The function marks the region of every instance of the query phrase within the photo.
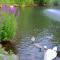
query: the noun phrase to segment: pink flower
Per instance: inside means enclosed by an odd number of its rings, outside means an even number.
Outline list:
[[[12,13],[16,13],[16,7],[14,6],[10,6],[10,12]]]

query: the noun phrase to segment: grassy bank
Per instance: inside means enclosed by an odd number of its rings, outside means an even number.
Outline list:
[[[51,1],[53,0],[7,0],[9,1],[5,0],[0,0],[0,5],[3,4],[13,5],[18,6],[24,7],[27,6],[45,6],[53,3],[55,0]],[[60,1],[58,0],[57,0],[58,2]]]

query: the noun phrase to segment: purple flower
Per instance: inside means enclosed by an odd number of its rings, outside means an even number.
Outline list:
[[[10,6],[10,12],[12,13],[16,13],[16,7],[14,6]]]
[[[15,15],[16,11],[16,7],[12,5],[13,6],[2,5],[2,11],[9,13],[14,13]]]
[[[2,5],[2,9],[3,11],[7,11],[8,9],[9,8],[5,5]]]

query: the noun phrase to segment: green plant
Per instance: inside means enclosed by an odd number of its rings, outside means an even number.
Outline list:
[[[0,41],[4,41],[12,39],[15,35],[16,31],[16,19],[14,14],[10,14],[10,15],[6,13],[4,13],[2,23],[0,27]]]
[[[15,3],[15,1],[13,0],[0,0],[0,3],[9,3],[7,4],[11,3]]]

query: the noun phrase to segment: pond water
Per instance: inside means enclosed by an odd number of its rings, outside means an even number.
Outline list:
[[[35,47],[34,44],[38,44],[42,46],[46,45],[48,48],[53,48],[51,47],[57,46],[59,51],[60,47],[59,49],[60,45],[60,22],[54,20],[45,15],[43,12],[45,9],[46,8],[32,7],[26,7],[24,8],[20,9],[22,8],[18,8],[18,9],[20,13],[20,15],[17,19],[18,25],[17,34],[16,41],[17,39],[19,43],[17,44],[18,52],[20,53],[18,53],[20,57],[20,60],[43,60],[44,54],[43,49],[43,47],[41,52],[40,53],[39,48]],[[31,38],[33,35],[36,39],[32,44]],[[56,57],[56,59],[54,60],[60,60],[60,58]],[[51,14],[52,16],[52,13]]]

